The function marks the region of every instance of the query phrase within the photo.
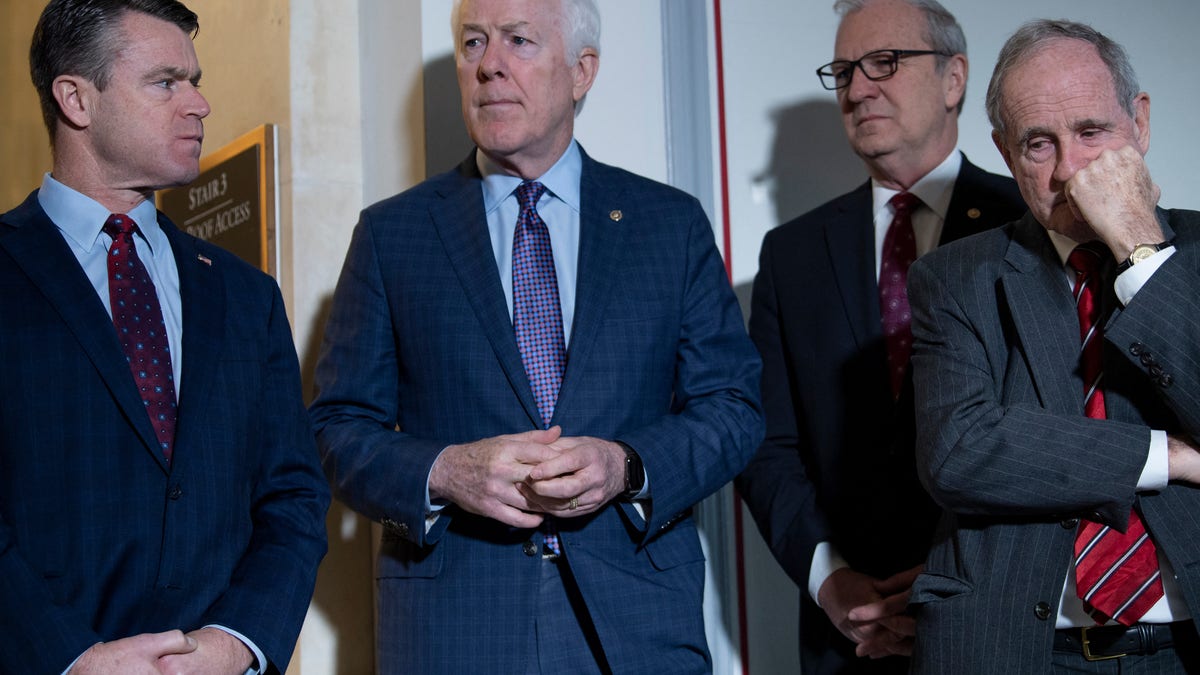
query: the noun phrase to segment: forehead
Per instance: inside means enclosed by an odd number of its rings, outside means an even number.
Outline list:
[[[116,51],[115,64],[134,64],[147,67],[167,66],[195,68],[197,64],[191,37],[175,24],[137,11],[127,11],[121,18],[118,27],[118,40],[124,45]]]
[[[479,28],[490,27],[503,27],[521,24],[538,27],[547,26],[557,19],[561,10],[561,0],[463,0],[458,18],[460,29],[466,26]]]
[[[1042,118],[1066,117],[1067,120],[1089,118],[1104,119],[1123,109],[1116,93],[1112,75],[1092,44],[1073,39],[1057,39],[1042,46],[1014,66],[1003,84],[1003,112],[1014,125],[1039,124]]]
[[[839,26],[835,43],[835,58],[840,59],[854,60],[869,52],[881,49],[916,49],[928,47],[925,41],[927,22],[922,11],[901,0],[879,0],[856,12],[846,15]]]

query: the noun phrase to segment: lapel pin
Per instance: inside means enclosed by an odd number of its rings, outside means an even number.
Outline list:
[[[208,266],[212,266],[212,260],[209,258],[201,254],[198,254],[196,259]]]
[[[968,218],[973,219],[978,219],[981,215],[981,211],[977,208],[970,208],[967,212]]]
[[[623,214],[621,210],[612,210],[609,215],[610,219],[615,222],[619,222],[623,218]]]

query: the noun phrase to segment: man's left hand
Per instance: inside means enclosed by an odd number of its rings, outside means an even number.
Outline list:
[[[162,656],[159,660],[158,666],[163,675],[242,675],[250,668],[254,660],[253,654],[243,642],[227,632],[214,628],[203,628],[187,634],[199,644],[195,650],[187,654]]]
[[[562,453],[556,457],[540,463],[531,470],[527,482],[517,485],[528,501],[539,506],[542,512],[562,518],[581,516],[598,510],[625,490],[625,452],[621,446],[613,442],[591,437],[562,437],[549,445]]]
[[[876,583],[875,590],[884,597],[880,600],[854,608],[848,614],[849,619],[857,623],[875,623],[887,629],[881,639],[860,643],[856,649],[857,655],[875,658],[896,654],[906,656],[911,656],[916,626],[914,618],[906,613],[907,606],[913,582],[923,569],[923,565],[918,565]]]
[[[1109,247],[1118,261],[1126,259],[1137,244],[1162,242],[1164,235],[1154,212],[1162,190],[1153,182],[1141,153],[1131,145],[1117,149],[1106,149],[1086,166],[1076,172],[1064,185],[1064,193],[1072,209]]]

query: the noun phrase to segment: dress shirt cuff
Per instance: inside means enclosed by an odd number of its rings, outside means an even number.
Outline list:
[[[430,497],[429,484],[429,476],[427,474],[425,494],[425,530],[427,534],[437,521],[441,511],[445,508],[446,504],[433,504]],[[446,450],[449,446],[443,448],[434,461],[434,465],[440,457]],[[429,471],[432,472],[432,463]]]
[[[820,542],[815,546],[808,582],[808,591],[813,601],[819,605],[818,594],[821,587],[826,580],[833,572],[850,566],[830,542]]]
[[[1115,292],[1122,306],[1127,306],[1148,280],[1176,251],[1175,246],[1168,246],[1118,275],[1114,283]]]
[[[1136,489],[1140,491],[1159,490],[1167,486],[1169,479],[1168,473],[1169,469],[1167,434],[1162,430],[1151,430],[1150,445],[1146,464],[1139,478]]]
[[[255,663],[252,663],[250,668],[245,671],[244,675],[260,675],[266,671],[267,660],[265,656],[253,641],[236,631],[221,625],[215,624],[205,625],[204,628],[214,628],[222,631],[236,638],[244,644],[251,652],[255,659]]]

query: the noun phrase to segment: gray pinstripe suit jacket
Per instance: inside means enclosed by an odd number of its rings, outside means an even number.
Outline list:
[[[1158,212],[1169,238],[1173,230],[1178,249],[1125,308],[1117,308],[1106,325],[1105,379],[1108,420],[1092,420],[1082,415],[1083,385],[1078,370],[1078,325],[1063,268],[1044,229],[1029,215],[998,230],[959,241],[918,260],[910,273],[915,351],[913,360],[918,432],[918,469],[924,484],[945,511],[924,574],[917,580],[911,601],[919,619],[914,673],[1048,673],[1054,621],[1072,553],[1076,517],[1089,516],[1124,530],[1130,506],[1137,502],[1158,545],[1172,563],[1192,614],[1200,616],[1200,488],[1177,483],[1155,492],[1134,492],[1146,458],[1150,428],[1200,437],[1200,213],[1176,210]]]

